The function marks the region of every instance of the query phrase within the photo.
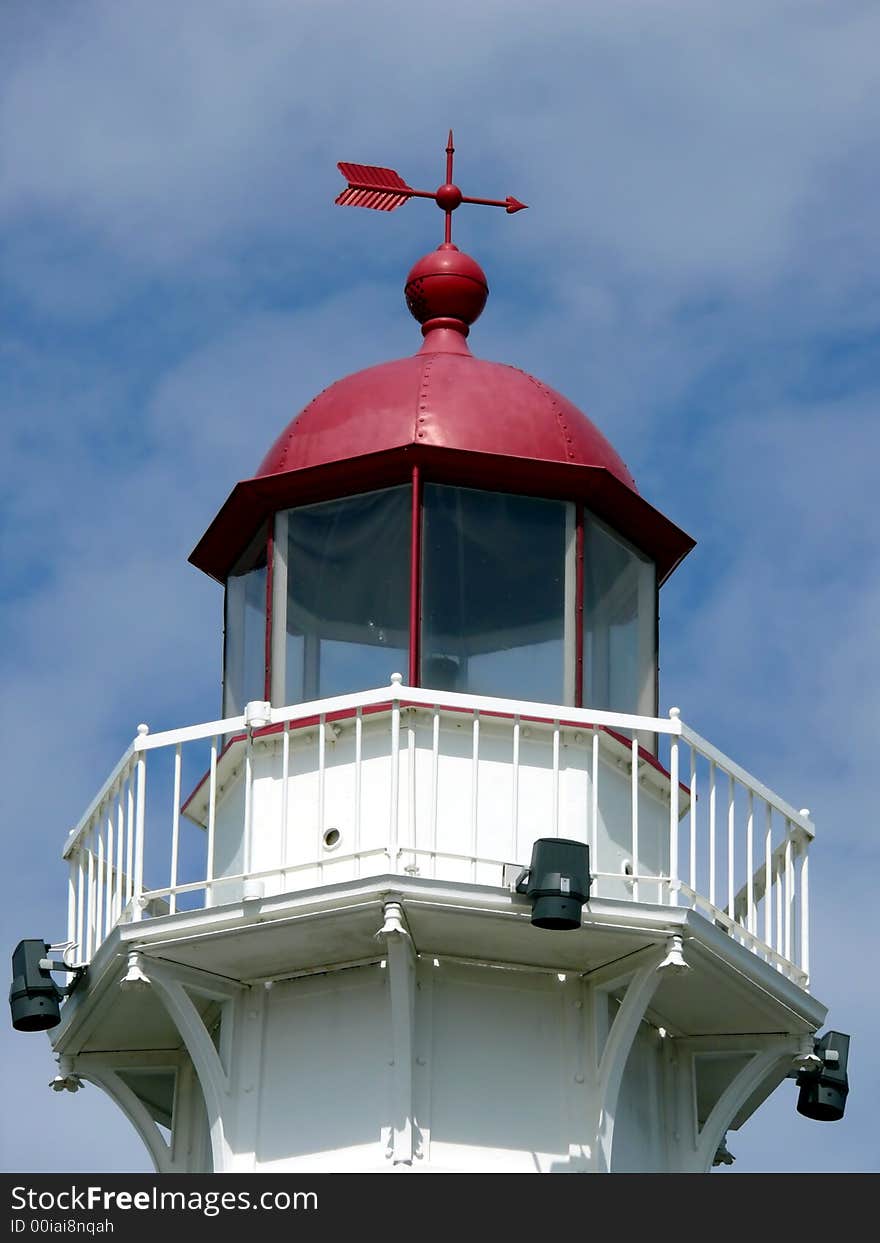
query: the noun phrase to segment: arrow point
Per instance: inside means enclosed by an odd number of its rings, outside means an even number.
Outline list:
[[[512,196],[508,196],[505,201],[506,205],[506,213],[511,214],[527,208],[527,205],[521,202]]]

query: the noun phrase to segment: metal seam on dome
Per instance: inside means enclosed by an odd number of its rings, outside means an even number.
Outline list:
[[[549,403],[556,417],[557,424],[561,433],[563,441],[563,450],[569,459],[575,459],[575,454],[572,446],[573,442],[565,419],[552,390],[531,374],[509,364],[504,364],[512,370],[517,371],[528,379],[544,396]]]
[[[290,422],[281,442],[283,446],[279,453],[281,470],[290,469],[287,456],[290,446],[296,437],[303,433],[306,417],[317,403],[332,389],[336,388],[347,377],[342,377],[328,385],[317,393]],[[277,467],[268,473],[279,473],[279,468]]]
[[[302,430],[306,417],[318,401],[328,392],[337,385],[341,381],[335,381],[327,386],[312,398],[307,404],[291,422],[288,428],[287,443],[289,444],[293,439],[297,432]]]
[[[562,430],[564,439],[567,445],[567,455],[570,459],[574,459],[575,455],[571,447],[573,440],[568,434],[568,426],[556,401],[553,390],[531,374],[511,364],[500,364],[510,370],[515,371],[527,378],[531,383],[541,390],[550,402]],[[621,463],[632,481],[632,487],[635,487],[635,480],[632,472],[627,463],[620,458]]]
[[[425,438],[426,434],[424,427],[419,427],[419,424],[426,422],[429,404],[429,386],[431,369],[435,356],[429,355],[424,358],[419,390],[418,405],[413,440],[420,438]]]

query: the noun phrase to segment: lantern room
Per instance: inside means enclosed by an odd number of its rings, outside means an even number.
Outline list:
[[[330,386],[293,419],[268,452],[255,477],[237,485],[190,559],[226,586],[223,716],[240,714],[249,701],[268,700],[275,706],[321,699],[387,683],[392,670],[403,670],[411,686],[651,715],[657,708],[657,591],[694,542],[640,496],[630,472],[603,434],[567,398],[517,368],[474,358],[466,338],[489,290],[479,265],[448,242],[415,264],[406,286],[408,305],[422,325],[423,343],[415,355],[360,371]]]

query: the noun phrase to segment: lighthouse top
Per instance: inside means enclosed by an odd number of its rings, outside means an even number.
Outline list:
[[[434,192],[414,190],[392,169],[343,163],[338,166],[349,182],[336,203],[392,211],[414,197],[433,199],[445,214],[444,242],[413,265],[404,287],[408,307],[421,326],[423,341],[416,354],[374,366],[340,379],[318,395],[284,427],[252,478],[237,485],[191,556],[192,562],[221,582],[262,523],[280,508],[401,483],[417,465],[436,481],[501,491],[564,498],[582,503],[653,560],[661,583],[693,546],[694,541],[641,497],[631,472],[604,434],[566,397],[520,368],[474,358],[466,339],[488,298],[488,283],[480,265],[451,242],[451,215],[463,202],[502,207],[511,215],[526,206],[510,196],[502,200],[467,197],[452,181],[452,132],[447,147],[446,181]]]

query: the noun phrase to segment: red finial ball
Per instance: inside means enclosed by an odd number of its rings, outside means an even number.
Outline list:
[[[414,318],[423,325],[438,319],[451,321],[448,326],[462,328],[466,336],[468,326],[478,318],[484,308],[488,295],[488,285],[484,272],[474,260],[451,243],[445,243],[419,260],[410,271],[405,288],[407,305]]]
[[[444,211],[452,211],[458,208],[462,201],[462,193],[458,186],[451,183],[445,183],[436,190],[435,200],[439,208]]]

